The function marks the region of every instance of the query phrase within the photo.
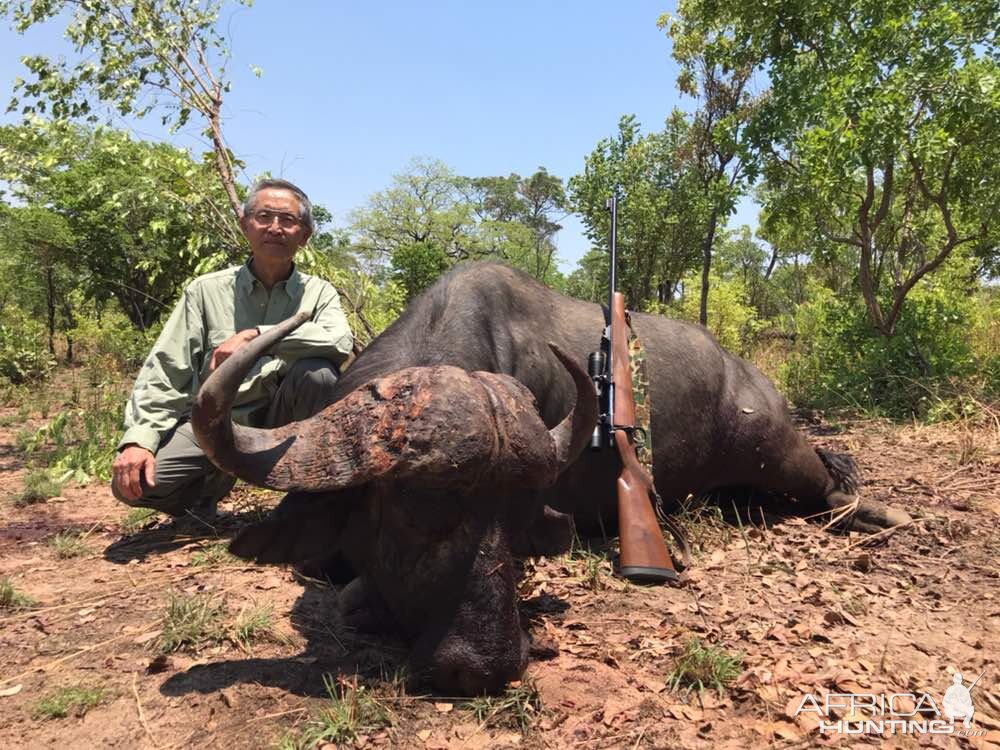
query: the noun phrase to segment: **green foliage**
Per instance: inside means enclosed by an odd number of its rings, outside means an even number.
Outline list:
[[[298,735],[287,735],[278,746],[283,750],[306,750],[327,743],[345,744],[354,742],[360,734],[391,726],[393,718],[387,707],[373,696],[365,686],[357,684],[357,680],[348,680],[342,677],[335,680],[328,675],[324,675],[324,682],[329,698],[323,709],[309,721],[305,729]]]
[[[87,377],[89,386],[96,387],[105,381],[108,373],[133,373],[138,371],[152,347],[162,327],[158,322],[143,330],[133,327],[126,316],[116,310],[103,311],[99,318],[96,314],[86,314],[80,318],[75,328],[70,332],[79,348],[87,353]]]
[[[795,311],[796,344],[782,371],[783,384],[791,399],[798,405],[818,407],[847,407],[898,418],[927,417],[932,407],[940,409],[939,400],[954,392],[961,381],[971,379],[980,369],[968,333],[978,315],[975,299],[966,293],[957,277],[943,274],[912,292],[892,338],[882,337],[872,330],[863,307],[858,301],[839,299],[822,287],[812,288],[809,300]]]
[[[354,260],[346,259],[346,250],[341,247],[322,249],[311,246],[300,251],[296,261],[304,271],[318,276],[334,284],[342,298],[344,309],[356,341],[363,347],[369,343],[396,319],[404,307],[407,299],[406,289],[394,279],[377,283],[375,276]]]
[[[674,669],[666,676],[666,683],[669,689],[701,692],[707,689],[716,689],[720,695],[724,692],[725,686],[740,674],[742,667],[742,658],[739,654],[733,655],[720,648],[703,644],[699,638],[691,638],[685,644],[681,653],[675,660]]]
[[[422,241],[398,246],[393,250],[390,261],[393,279],[405,289],[407,300],[418,295],[433,283],[451,265],[448,257],[434,242]]]
[[[108,696],[107,689],[77,685],[60,688],[46,695],[34,704],[31,713],[34,720],[60,719],[72,715],[78,717],[84,716],[88,711],[97,706]]]
[[[714,273],[710,276],[712,293],[708,300],[708,318],[706,326],[724,348],[742,356],[749,354],[760,326],[756,311],[747,301],[748,293],[742,280],[738,278],[725,279]],[[653,306],[650,311],[664,310],[682,319],[697,323],[700,315],[700,297],[686,292],[677,303],[671,306]],[[684,290],[697,289],[700,282],[699,276],[690,275],[684,279]]]
[[[174,592],[169,595],[167,605],[161,621],[162,632],[158,640],[158,647],[164,654],[180,650],[196,650],[205,644],[220,641],[224,636],[224,629],[222,623],[223,605],[214,598],[202,594],[186,595]]]
[[[14,496],[14,504],[20,507],[40,503],[60,495],[62,491],[62,482],[52,478],[51,472],[45,470],[37,470],[28,474],[24,481],[24,487],[22,491]]]
[[[26,608],[34,604],[34,600],[30,597],[16,590],[9,578],[5,577],[0,577],[0,611],[14,611]]]
[[[22,310],[11,307],[4,309],[4,322],[0,323],[0,381],[16,385],[41,381],[47,377],[55,362],[45,342],[44,326],[37,321],[29,318]]]
[[[484,696],[476,698],[463,706],[473,713],[476,720],[487,727],[496,728],[515,728],[527,733],[531,726],[541,715],[543,708],[540,696],[536,686],[529,677],[521,681],[513,684],[501,695],[496,697]]]
[[[121,407],[124,395],[118,388],[96,387],[91,390],[86,404],[78,407],[67,406],[34,433],[30,434],[20,447],[28,454],[45,449],[49,476],[58,478],[60,482],[71,480],[83,485],[93,478],[108,481],[121,427]]]
[[[763,155],[770,217],[807,230],[809,251],[832,242],[852,255],[869,323],[886,337],[893,336],[905,308],[904,302],[921,281],[951,260],[957,248],[970,246],[978,253],[981,267],[990,267],[997,248],[1000,163],[1000,73],[996,31],[1000,24],[1000,6],[967,0],[928,4],[910,0],[888,4],[866,0],[807,1],[796,5],[790,20],[786,4],[750,5],[731,0],[681,0],[675,25],[676,44],[702,50],[705,56],[732,69],[758,69],[771,85],[755,109],[740,142]]]
[[[584,172],[569,179],[569,190],[575,208],[582,216],[590,240],[598,247],[607,248],[611,221],[605,203],[617,188],[619,197],[618,221],[619,285],[630,308],[635,309],[651,302],[665,302],[672,298],[676,284],[687,271],[697,266],[700,256],[701,228],[704,204],[683,146],[689,132],[689,123],[682,113],[674,112],[662,132],[643,136],[634,116],[621,117],[616,137],[602,139],[592,153],[586,157]],[[607,270],[600,271],[599,257],[592,251],[568,287],[574,295],[592,299],[599,278],[604,280],[605,290],[599,299],[606,298]]]
[[[527,178],[521,176],[469,178],[456,175],[442,162],[414,160],[405,171],[395,176],[393,186],[370,197],[367,205],[352,214],[352,231],[358,253],[375,265],[389,264],[389,274],[407,294],[407,300],[427,287],[450,266],[465,259],[494,259],[506,262],[553,286],[562,283],[555,256],[554,235],[560,228],[558,221],[566,212],[566,200],[561,181],[542,168]]]
[[[242,255],[243,238],[221,227],[217,204],[225,200],[208,163],[195,162],[187,152],[168,145],[133,140],[123,132],[102,128],[91,130],[59,123],[38,123],[0,128],[0,178],[10,181],[15,195],[32,206],[46,205],[64,222],[73,239],[67,263],[72,267],[63,286],[70,284],[100,309],[113,299],[137,329],[149,328],[171,305],[184,283],[194,275],[212,270]],[[21,256],[31,259],[30,268],[44,268],[67,255],[47,250],[39,229],[17,242]],[[10,245],[17,237],[3,241]]]

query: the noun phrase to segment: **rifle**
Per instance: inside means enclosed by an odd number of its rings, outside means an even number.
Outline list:
[[[633,396],[624,296],[616,290],[616,264],[617,198],[613,194],[606,206],[611,215],[609,297],[608,306],[610,321],[602,333],[602,350],[591,353],[588,359],[588,371],[595,384],[601,404],[601,417],[589,444],[592,449],[600,449],[608,442],[613,442],[618,452],[622,466],[617,482],[620,553],[620,572],[623,577],[634,582],[659,583],[678,578],[656,517],[651,501],[656,495],[653,479],[638,459],[635,447],[635,404]]]

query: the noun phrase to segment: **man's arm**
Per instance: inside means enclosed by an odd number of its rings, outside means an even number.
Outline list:
[[[339,296],[332,285],[320,280],[315,280],[321,284],[317,301],[312,311],[312,318],[275,346],[272,354],[288,361],[294,361],[309,357],[325,358],[339,365],[346,360],[352,349],[353,335],[342,308]],[[274,326],[261,324],[258,329],[262,334]]]
[[[164,434],[174,427],[189,407],[191,381],[202,366],[204,329],[197,291],[188,286],[172,312],[137,377],[126,409],[125,420],[126,431],[119,444],[119,449],[133,443],[155,453]]]

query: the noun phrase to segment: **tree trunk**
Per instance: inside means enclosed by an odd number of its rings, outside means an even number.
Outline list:
[[[709,289],[709,278],[714,240],[718,219],[718,209],[713,208],[710,214],[706,233],[703,243],[703,256],[699,321],[702,325],[707,327],[707,312]]]
[[[55,354],[54,340],[56,307],[55,304],[55,295],[54,272],[53,268],[49,267],[46,271],[47,312],[48,322],[48,339],[50,354]]]

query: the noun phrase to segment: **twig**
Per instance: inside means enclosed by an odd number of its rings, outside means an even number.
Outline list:
[[[309,708],[302,707],[269,714],[251,719],[245,723],[249,724],[257,722],[276,718],[295,713],[307,712]]]
[[[911,519],[911,520],[901,523],[878,532],[864,537],[850,544],[845,551],[848,551],[860,545],[872,543],[877,540],[892,534],[896,530],[921,522],[926,519]]]
[[[151,743],[155,747],[159,747],[150,729],[144,713],[137,687],[137,673],[133,673],[132,690],[136,703],[139,719],[142,726]]]
[[[647,729],[648,729],[648,725],[642,726],[642,728],[638,736],[634,745],[633,746],[633,750],[637,750],[640,746],[641,741]]]

